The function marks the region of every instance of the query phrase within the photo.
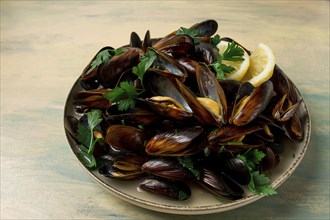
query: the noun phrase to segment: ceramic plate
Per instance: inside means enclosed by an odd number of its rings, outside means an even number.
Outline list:
[[[175,201],[160,197],[150,193],[138,189],[139,181],[124,181],[107,178],[99,174],[97,170],[91,171],[84,167],[78,159],[78,161],[86,171],[98,183],[107,189],[112,194],[128,202],[141,207],[160,212],[178,214],[187,214],[192,215],[213,213],[225,211],[237,208],[248,204],[262,198],[264,196],[247,193],[245,197],[241,199],[232,201],[228,200],[221,200],[196,186],[191,185],[192,193],[191,197],[185,201]],[[275,169],[271,170],[269,177],[271,181],[271,185],[275,188],[279,187],[294,171],[302,160],[307,148],[311,132],[311,123],[308,109],[304,100],[300,106],[300,110],[303,115],[302,122],[304,130],[304,136],[302,141],[298,143],[294,143],[284,139],[282,144],[284,150],[281,154],[281,162]],[[64,118],[69,115],[73,116],[80,117],[75,111],[73,96],[76,93],[83,90],[77,80],[73,86],[68,96],[65,107]],[[68,141],[75,156],[78,149],[74,141],[65,128]],[[299,95],[301,94],[297,89]]]

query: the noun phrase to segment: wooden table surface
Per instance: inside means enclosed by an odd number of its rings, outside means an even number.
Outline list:
[[[329,1],[277,1],[1,1],[1,219],[186,219],[329,219]],[[181,26],[185,27],[210,18],[217,20],[219,24],[219,35],[232,37],[248,48],[253,49],[258,43],[263,42],[270,46],[276,54],[276,61],[296,84],[310,109],[312,121],[312,135],[308,150],[302,162],[294,173],[278,190],[278,195],[264,198],[249,205],[231,211],[203,216],[182,216],[159,213],[134,206],[117,198],[98,185],[82,168],[74,157],[65,136],[63,124],[63,111],[66,98],[73,84],[94,54],[102,47],[108,45],[116,47],[129,43],[129,34],[134,31],[143,36],[146,30],[151,30],[151,37],[160,37]]]

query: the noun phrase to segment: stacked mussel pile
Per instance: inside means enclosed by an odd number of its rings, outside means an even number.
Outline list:
[[[95,56],[84,70],[79,80],[82,89],[74,95],[76,111],[82,118],[68,117],[70,132],[77,142],[77,127],[72,125],[86,120],[86,113],[94,109],[101,109],[103,119],[94,135],[104,140],[97,143],[93,153],[97,161],[101,161],[97,167],[102,175],[112,178],[127,180],[141,179],[140,188],[180,200],[188,199],[191,194],[189,185],[195,183],[215,195],[231,199],[238,199],[244,196],[244,186],[250,183],[251,177],[249,169],[237,155],[256,148],[266,155],[255,169],[263,173],[275,167],[280,161],[280,155],[274,147],[285,136],[294,142],[302,139],[303,133],[300,116],[298,111],[301,99],[292,82],[276,64],[272,78],[255,88],[250,83],[216,78],[214,71],[207,65],[213,62],[220,50],[209,41],[216,32],[219,24],[213,20],[207,20],[191,26],[188,30],[197,30],[198,43],[189,35],[183,34],[177,35],[175,31],[160,39],[151,39],[149,30],[142,41],[136,33],[131,33],[130,44],[122,47],[123,53],[113,55],[110,59],[100,63],[93,70],[91,67],[98,54],[113,47],[104,47]],[[135,106],[126,110],[117,110],[118,103],[109,101],[103,94],[110,93],[124,81],[130,82],[138,90],[142,91],[135,99]],[[143,56],[150,50],[155,51],[156,57],[153,63],[145,72],[141,79],[131,70],[140,63]],[[230,37],[222,40],[234,42]]]

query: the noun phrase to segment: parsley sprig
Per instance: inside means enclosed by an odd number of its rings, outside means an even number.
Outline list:
[[[94,109],[89,112],[86,113],[87,117],[87,119],[88,127],[85,127],[82,123],[78,123],[77,136],[77,138],[80,143],[79,147],[81,151],[77,154],[81,162],[86,166],[90,168],[92,168],[96,167],[96,161],[94,156],[93,153],[95,146],[95,144],[99,141],[105,141],[101,138],[94,138],[94,132],[96,127],[101,123],[102,119],[102,114],[101,110],[97,109]]]
[[[194,164],[192,160],[188,156],[186,157],[179,157],[177,158],[180,164],[184,167],[188,169],[196,178],[197,179],[199,180],[200,178],[200,174],[199,170],[194,167]]]
[[[261,194],[261,193],[267,196],[273,195],[277,193],[274,188],[269,185],[270,181],[268,177],[264,174],[260,173],[260,171],[255,170],[257,165],[261,162],[265,155],[262,151],[258,151],[257,149],[252,150],[250,149],[242,155],[238,153],[237,157],[243,161],[246,165],[247,166],[250,173],[251,179],[248,185],[249,189],[253,192],[257,194]]]
[[[144,92],[144,89],[137,89],[135,88],[133,82],[123,81],[116,87],[111,91],[104,94],[103,97],[109,100],[113,103],[119,104],[118,105],[118,110],[121,111],[125,111],[129,109],[133,109],[135,106],[137,97]],[[141,60],[137,66],[133,67],[132,72],[142,81],[144,75],[148,68],[150,68],[153,64],[157,57],[157,54],[151,48],[141,59]]]
[[[151,67],[155,60],[156,60],[157,56],[156,52],[151,49],[141,58],[141,60],[137,66],[133,67],[132,71],[133,71],[134,74],[138,76],[138,77],[142,82],[144,74],[147,70],[147,69]]]
[[[92,72],[93,70],[103,63],[108,62],[113,56],[118,55],[124,52],[125,51],[121,48],[117,48],[119,49],[106,49],[101,51],[97,54],[95,59],[92,62],[88,71],[88,73]]]
[[[139,92],[134,86],[132,82],[124,81],[123,81],[116,87],[111,91],[104,94],[103,97],[104,97],[109,100],[113,103],[117,103],[118,105],[118,110],[121,111],[125,111],[131,108],[131,109],[135,107],[136,102],[136,98],[137,98],[139,94],[143,92],[143,90]]]
[[[200,41],[200,37],[198,37],[198,30],[196,29],[192,29],[181,27],[177,30],[176,35],[187,35],[191,37],[194,41],[194,44],[198,44]]]
[[[240,47],[234,42],[230,42],[227,47],[223,54],[218,54],[217,59],[214,63],[208,65],[213,68],[216,73],[217,79],[224,79],[226,74],[231,72],[235,70],[235,68],[231,66],[227,65],[223,63],[223,60],[235,62],[243,61],[244,59],[243,57],[244,53],[243,49]],[[218,43],[222,40],[220,38],[216,38],[215,40],[214,38],[214,43]]]

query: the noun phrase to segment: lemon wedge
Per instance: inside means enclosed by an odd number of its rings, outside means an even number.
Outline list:
[[[275,65],[275,58],[274,53],[270,47],[262,43],[261,42],[255,50],[254,50],[250,56],[250,65],[242,81],[247,81],[251,83],[254,87],[258,87],[259,86],[264,82],[271,78],[273,74],[274,69]]]
[[[244,52],[244,54],[242,58],[245,60],[236,62],[224,60],[221,62],[226,65],[231,66],[235,68],[235,70],[231,72],[226,75],[226,79],[239,80],[241,80],[245,75],[249,67],[250,63],[250,58],[248,53],[242,48]],[[222,55],[227,48],[229,43],[230,42],[222,41],[217,45],[219,49],[219,53]]]

